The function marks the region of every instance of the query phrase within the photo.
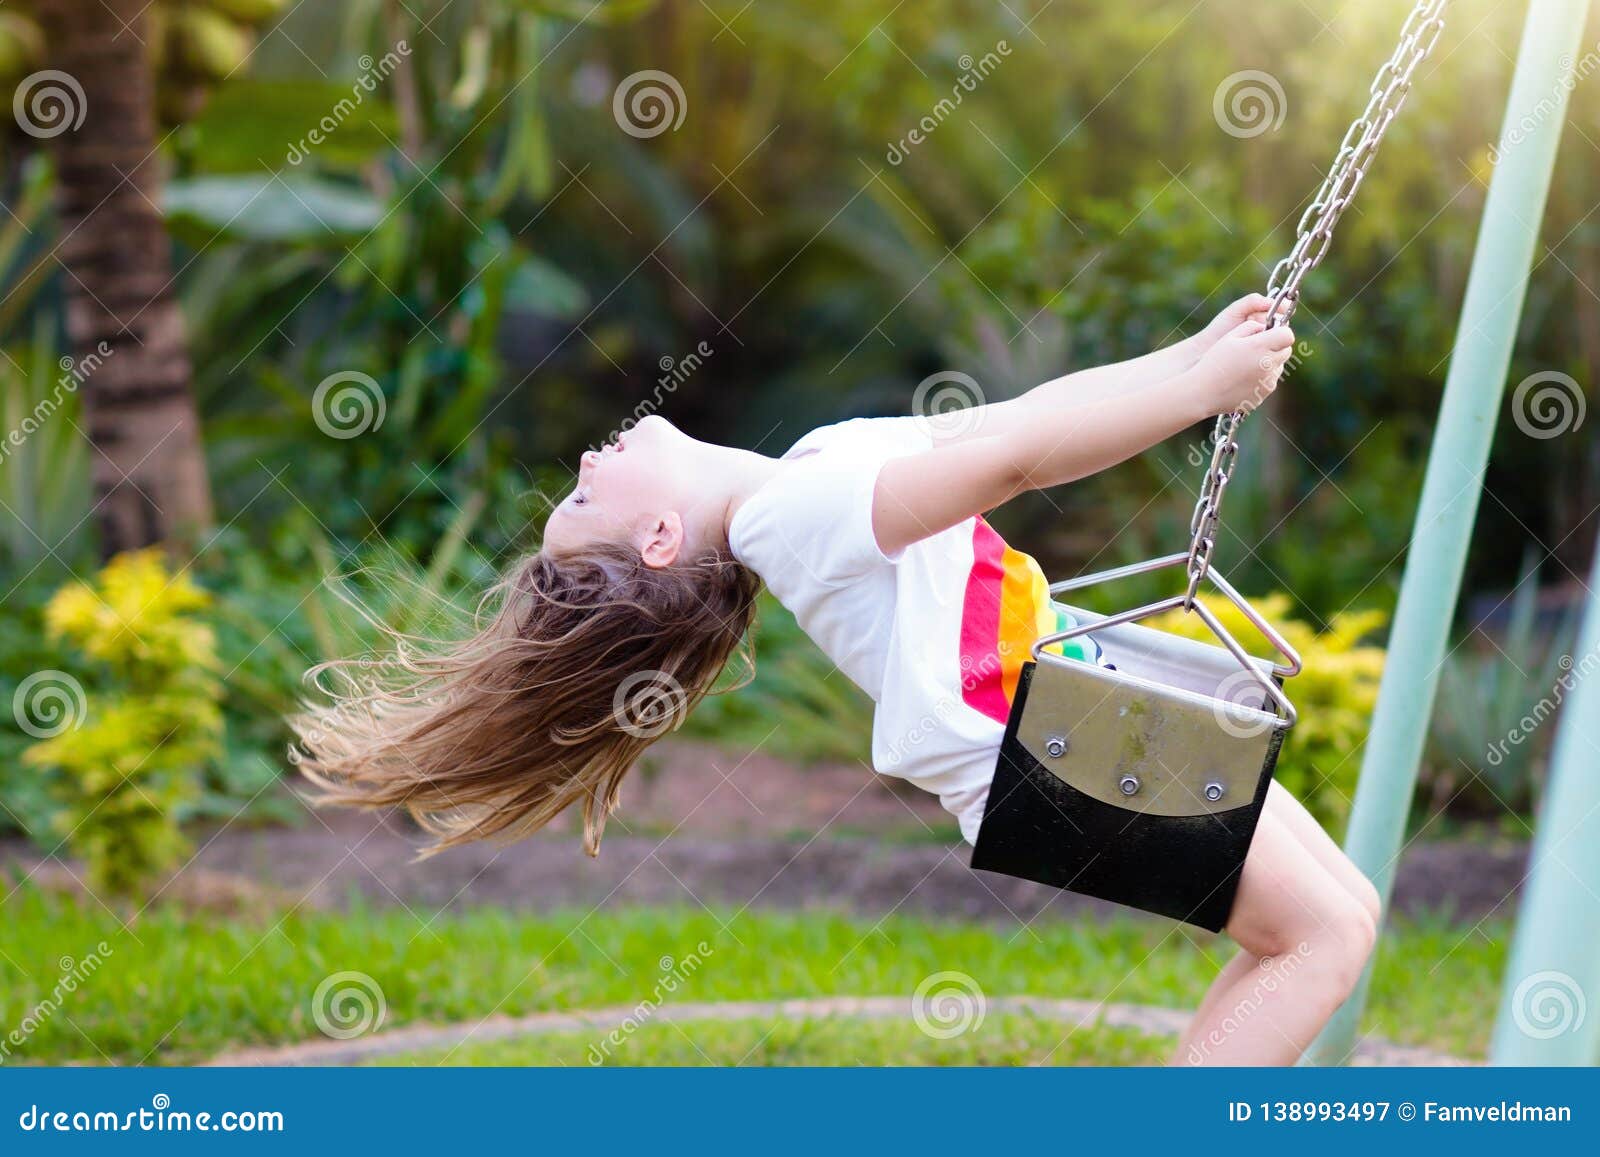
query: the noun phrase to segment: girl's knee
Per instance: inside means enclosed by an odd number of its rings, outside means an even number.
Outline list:
[[[1378,893],[1350,862],[1327,864],[1317,859],[1282,820],[1265,813],[1244,869],[1228,931],[1239,944],[1262,961],[1279,960],[1305,970],[1308,982],[1315,977],[1316,987],[1341,999],[1357,984],[1374,945],[1378,926]]]
[[[1331,983],[1346,995],[1355,988],[1376,944],[1378,924],[1373,909],[1362,899],[1352,897],[1323,915],[1319,928],[1306,939],[1306,962],[1327,975]]]
[[[1370,879],[1363,874],[1359,874],[1355,890],[1357,898],[1370,917],[1376,929],[1382,923],[1382,903],[1380,895],[1377,889]]]
[[[1300,919],[1256,927],[1248,937],[1238,937],[1242,946],[1263,961],[1278,961],[1322,978],[1322,985],[1342,1000],[1356,986],[1376,943],[1378,923],[1366,900],[1342,891],[1328,893],[1326,903],[1314,909],[1301,909]]]

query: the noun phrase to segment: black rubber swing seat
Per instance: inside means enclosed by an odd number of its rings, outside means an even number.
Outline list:
[[[1110,618],[1062,605],[1080,627],[1039,641],[1019,681],[971,866],[1115,902],[1218,931],[1226,924],[1285,734],[1294,721],[1294,710],[1280,690],[1280,679],[1299,670],[1298,656],[1220,576],[1213,576],[1220,589],[1242,607],[1288,662],[1284,665],[1248,656],[1201,604],[1195,604],[1226,646],[1215,646],[1134,623],[1185,602],[1176,598]],[[1092,633],[1110,668],[1052,654],[1047,646],[1068,636]],[[1166,559],[1052,588],[1058,592],[1172,563]]]

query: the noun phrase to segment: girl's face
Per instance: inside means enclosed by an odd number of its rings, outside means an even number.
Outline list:
[[[675,556],[683,535],[682,517],[681,468],[694,442],[659,415],[650,415],[597,450],[586,451],[581,457],[577,485],[550,514],[544,533],[544,547],[559,555],[575,553],[593,544],[623,542],[635,543],[651,563],[648,547],[663,537],[676,540],[670,550]]]

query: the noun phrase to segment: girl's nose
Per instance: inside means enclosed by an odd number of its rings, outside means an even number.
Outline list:
[[[588,450],[583,453],[580,460],[583,467],[592,468],[599,460],[599,453],[593,450]]]

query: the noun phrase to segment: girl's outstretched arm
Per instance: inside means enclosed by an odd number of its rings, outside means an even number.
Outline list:
[[[976,421],[969,412],[930,416],[936,442],[943,444],[987,436],[1006,436],[1033,422],[1041,406],[1058,416],[1070,409],[1117,397],[1125,399],[1192,369],[1219,340],[1246,321],[1263,319],[1271,305],[1270,298],[1254,293],[1231,303],[1202,331],[1172,345],[1129,360],[1085,369],[1045,382],[1019,398],[986,404]]]
[[[935,445],[932,450],[886,461],[879,474],[873,500],[873,528],[881,550],[889,554],[993,508],[1023,492],[1064,484],[1108,468],[1215,414],[1257,406],[1274,388],[1293,347],[1293,334],[1286,326],[1264,331],[1261,322],[1250,320],[1216,343],[1193,368],[1128,397],[1110,397],[1086,404],[1064,404],[1047,391],[1036,390],[1016,401],[1003,430],[982,430],[977,436]]]

